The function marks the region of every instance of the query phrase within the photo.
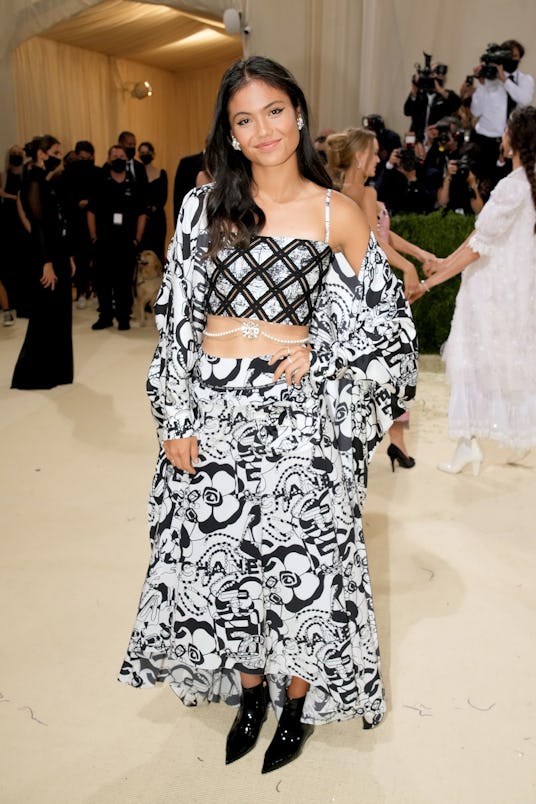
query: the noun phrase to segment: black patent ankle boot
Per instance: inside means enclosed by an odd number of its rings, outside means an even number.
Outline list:
[[[305,742],[314,730],[314,726],[300,722],[305,701],[305,697],[291,699],[287,698],[274,736],[265,754],[262,773],[266,773],[282,767],[298,757],[302,750]]]
[[[229,764],[241,758],[253,748],[259,735],[261,727],[267,716],[267,708],[269,699],[267,687],[263,681],[253,688],[242,688],[242,700],[237,715],[227,736],[226,749],[226,764]]]

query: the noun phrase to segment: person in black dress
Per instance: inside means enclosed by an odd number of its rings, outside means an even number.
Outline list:
[[[91,142],[81,140],[76,143],[74,152],[76,158],[66,164],[61,178],[63,203],[72,250],[76,266],[75,282],[76,290],[76,304],[79,309],[84,309],[92,292],[92,246],[89,234],[87,219],[87,209],[90,199],[94,194],[96,186],[100,179],[101,168],[94,164],[94,147]]]
[[[143,239],[140,248],[142,250],[152,250],[158,257],[163,265],[165,256],[167,224],[165,210],[168,193],[168,179],[166,171],[154,166],[155,148],[150,142],[142,142],[138,149],[139,159],[145,166],[147,177],[146,197],[147,201],[146,213],[147,217]]]
[[[17,389],[48,389],[57,385],[73,383],[72,302],[71,289],[74,261],[69,257],[67,233],[55,186],[57,180],[51,176],[61,163],[61,145],[53,136],[35,137],[28,146],[31,162],[25,171],[20,194],[21,204],[30,232],[29,266],[30,274],[30,313],[27,333],[15,367],[11,387]]]
[[[20,191],[25,157],[23,149],[18,145],[13,145],[7,150],[5,168],[1,175],[0,182],[0,240],[2,244],[2,254],[0,258],[0,280],[4,285],[8,299],[6,307],[4,303],[4,325],[14,324],[15,314],[20,317],[28,317],[28,304],[25,298],[25,285],[22,269],[27,235],[17,210],[17,198]]]

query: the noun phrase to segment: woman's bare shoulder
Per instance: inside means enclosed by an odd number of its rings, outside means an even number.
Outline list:
[[[337,191],[333,191],[331,198],[331,211],[330,244],[334,251],[344,250],[344,245],[350,236],[355,240],[359,240],[366,244],[368,241],[370,230],[365,215],[357,204],[350,198]]]

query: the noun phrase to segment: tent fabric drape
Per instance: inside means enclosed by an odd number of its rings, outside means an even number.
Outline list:
[[[423,63],[423,50],[449,65],[447,85],[456,90],[477,62],[487,43],[517,37],[528,47],[521,69],[536,75],[536,50],[525,35],[536,25],[536,4],[524,1],[506,5],[500,0],[473,0],[470,13],[464,13],[459,0],[448,8],[438,0],[287,0],[169,0],[162,4],[151,0],[144,5],[165,5],[191,14],[221,19],[225,7],[239,8],[251,32],[241,40],[247,54],[265,54],[289,66],[301,84],[311,107],[313,128],[359,125],[363,114],[382,113],[388,127],[403,133],[409,123],[402,111],[416,60]],[[46,40],[46,28],[98,4],[92,0],[0,0],[0,106],[4,112],[0,137],[0,156],[12,143],[46,130],[57,134],[68,148],[78,138],[90,137],[96,145],[100,160],[120,129],[131,128],[139,138],[154,141],[160,164],[172,173],[180,156],[201,150],[208,128],[217,84],[230,59],[209,68],[203,61],[203,49],[199,50],[200,68],[184,74],[143,64],[143,58],[117,58]],[[120,85],[149,79],[155,91],[152,98],[141,101],[132,99]],[[109,13],[107,36],[113,32],[114,16]],[[117,37],[121,36],[121,25],[116,25]]]
[[[14,56],[14,69],[18,132],[22,143],[39,134],[50,133],[60,139],[66,152],[80,139],[89,139],[95,146],[97,164],[105,161],[108,148],[115,143],[120,130],[132,130],[139,141],[150,140],[157,151],[156,163],[167,170],[171,185],[180,157],[201,150],[209,127],[218,85],[226,64],[182,75],[178,75],[126,60],[117,60],[101,54],[61,44],[35,36],[18,47]],[[141,80],[148,80],[152,86],[154,95],[141,101],[131,97],[129,87]],[[173,226],[171,197],[167,206],[169,234]]]

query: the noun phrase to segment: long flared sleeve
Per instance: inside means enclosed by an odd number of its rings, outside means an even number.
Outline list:
[[[488,201],[480,213],[475,224],[475,231],[469,240],[468,244],[471,249],[479,254],[488,256],[492,254],[498,242],[502,241],[505,235],[513,225],[523,206],[531,202],[528,182],[518,181],[513,173],[499,182],[492,192]]]
[[[355,488],[357,505],[363,505],[366,494],[369,463],[376,448],[395,419],[405,411],[405,402],[415,397],[418,359],[416,331],[409,306],[404,296],[402,284],[393,273],[385,256],[371,233],[369,245],[358,277],[342,255],[335,255],[311,327],[313,351],[310,373],[313,386],[324,397],[335,428],[337,443],[341,456],[348,488]]]
[[[155,306],[156,323],[159,333],[159,340],[149,370],[147,380],[147,390],[160,441],[194,436],[196,415],[190,396],[190,377],[197,359],[198,341],[195,330],[192,303],[193,275],[200,219],[202,215],[204,197],[193,190],[185,199],[180,212],[176,230],[168,250],[168,264]]]
[[[319,389],[323,381],[340,379],[350,371],[355,381],[369,381],[389,387],[402,401],[413,398],[415,391],[417,354],[415,327],[408,304],[404,296],[402,284],[393,273],[375,238],[372,234],[358,277],[342,254],[335,254],[319,304],[319,309],[312,327],[314,351],[311,368],[312,381]]]

